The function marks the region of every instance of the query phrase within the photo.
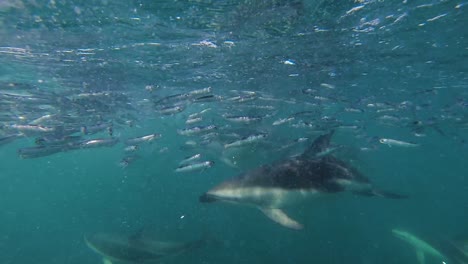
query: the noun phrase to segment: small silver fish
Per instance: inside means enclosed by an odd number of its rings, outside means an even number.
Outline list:
[[[139,145],[131,145],[126,147],[125,147],[124,151],[127,152],[133,152],[137,151],[139,147],[137,146]]]
[[[136,160],[138,159],[138,156],[134,155],[130,156],[127,156],[122,159],[119,163],[119,166],[123,168],[126,168],[127,167]]]
[[[139,144],[145,142],[151,142],[155,140],[156,139],[161,138],[161,134],[155,133],[147,135],[138,137],[127,139],[125,142],[125,144],[129,146]]]
[[[51,114],[48,114],[44,115],[28,123],[31,125],[38,125],[51,119],[55,117],[56,116]]]
[[[217,129],[218,128],[214,125],[210,125],[208,126],[197,126],[189,128],[183,129],[178,129],[177,132],[181,135],[188,136],[202,133],[210,131]]]
[[[283,124],[287,122],[289,122],[295,119],[294,117],[290,117],[286,118],[282,118],[275,121],[274,121],[272,125],[276,126],[279,125]]]
[[[180,160],[179,165],[182,165],[192,163],[192,162],[201,158],[201,154],[197,153],[197,154],[187,157],[181,161]]]
[[[111,147],[118,143],[118,139],[114,138],[103,138],[101,139],[92,139],[83,141],[76,144],[71,145],[70,148],[73,149],[81,148],[85,149],[89,148],[106,147]]]
[[[203,170],[211,167],[215,164],[214,163],[213,161],[203,161],[201,162],[188,164],[179,166],[179,167],[175,169],[175,172],[190,172],[199,170]]]
[[[258,134],[254,134],[249,136],[232,142],[224,145],[224,148],[239,147],[244,145],[253,143],[266,138],[269,135],[265,133],[260,133]]]
[[[210,88],[212,87],[207,87],[205,88],[204,88],[196,90],[191,91],[187,94],[194,95],[198,95],[210,93],[212,89]]]
[[[415,143],[402,141],[398,140],[385,138],[382,138],[378,140],[380,143],[385,144],[391,147],[391,146],[408,147],[416,147],[421,145]]]
[[[181,106],[168,106],[170,107],[165,107],[158,110],[160,114],[167,115],[172,115],[183,111],[185,108]]]
[[[103,124],[99,124],[90,126],[82,126],[80,129],[81,133],[85,135],[90,135],[98,133],[103,131],[107,131],[111,137],[113,134],[113,125],[111,124],[105,123],[101,123]]]
[[[53,127],[48,127],[37,125],[25,125],[13,124],[8,127],[7,128],[18,131],[18,132],[22,132],[26,133],[30,132],[41,133],[46,133],[55,132],[55,128]]]
[[[188,118],[185,123],[188,124],[192,124],[197,123],[202,121],[204,119],[201,117],[191,117],[193,118]]]
[[[365,112],[364,111],[363,109],[348,107],[344,109],[346,112],[361,113]]]
[[[257,122],[262,120],[262,117],[260,116],[226,116],[225,114],[224,118],[229,121],[233,122],[249,124],[250,123]]]

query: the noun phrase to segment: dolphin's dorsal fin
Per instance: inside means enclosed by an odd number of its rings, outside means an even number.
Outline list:
[[[112,261],[107,258],[104,257],[103,260],[103,264],[113,264]]]
[[[328,133],[323,135],[321,135],[315,139],[313,143],[307,148],[301,156],[303,158],[307,159],[311,159],[315,158],[321,153],[325,153],[329,147],[331,138],[334,134],[334,130],[332,130]]]
[[[258,208],[268,217],[272,220],[285,227],[298,230],[303,228],[303,225],[291,218],[285,213],[280,209],[272,208],[260,208],[262,207]]]

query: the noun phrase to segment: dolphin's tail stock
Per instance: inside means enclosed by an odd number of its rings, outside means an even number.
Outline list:
[[[409,198],[409,196],[405,194],[401,194],[389,191],[386,191],[377,189],[373,189],[373,192],[375,196],[384,197],[382,198],[397,199],[405,199]]]
[[[405,199],[409,198],[409,196],[404,194],[401,194],[389,191],[382,190],[373,188],[374,189],[359,191],[354,191],[353,193],[364,196],[374,196],[391,199]]]

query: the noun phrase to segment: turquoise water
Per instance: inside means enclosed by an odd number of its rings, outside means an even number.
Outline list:
[[[418,263],[413,247],[392,235],[392,228],[402,229],[431,241],[446,243],[467,234],[468,204],[468,114],[468,60],[467,2],[457,1],[104,1],[28,1],[0,1],[0,138],[13,133],[13,125],[28,124],[44,115],[68,117],[38,123],[48,127],[71,126],[84,140],[110,137],[107,131],[83,136],[79,128],[105,123],[112,124],[113,136],[120,141],[115,146],[87,149],[68,149],[48,156],[26,159],[19,157],[18,149],[36,146],[37,134],[23,134],[9,144],[0,144],[0,262],[9,264],[52,263],[68,264],[101,263],[100,256],[86,246],[83,235],[97,232],[132,234],[142,231],[148,236],[164,240],[186,241],[207,235],[209,242],[203,247],[163,259],[162,263]],[[224,203],[203,204],[198,201],[200,195],[225,180],[257,166],[299,154],[319,135],[334,129],[333,143],[344,147],[333,153],[357,168],[379,188],[409,195],[409,199],[395,200],[341,193],[306,200],[284,210],[306,227],[302,230],[290,230],[271,221],[255,208]],[[153,133],[160,133],[162,138],[140,145],[134,162],[123,168],[119,163],[125,155],[125,139]],[[214,163],[214,167],[187,173],[175,173],[181,159],[197,153]],[[183,136],[176,131],[195,125],[217,125],[217,134],[205,145],[203,135]],[[186,94],[209,86],[215,99],[186,102],[167,98],[172,95]],[[225,149],[222,145],[258,132],[268,133],[267,139],[241,148]],[[229,116],[262,116],[261,121],[242,125],[225,119]],[[416,143],[417,147],[388,146],[378,142],[381,137]],[[206,109],[201,122],[190,126],[185,123],[188,116]],[[172,114],[162,114],[162,106],[182,106],[182,111]],[[426,256],[426,263],[463,263]],[[296,117],[278,126],[274,122],[292,116]],[[299,137],[308,137],[305,142],[290,145]],[[42,104],[25,99],[46,99]],[[17,93],[24,94],[24,98],[10,96]]]

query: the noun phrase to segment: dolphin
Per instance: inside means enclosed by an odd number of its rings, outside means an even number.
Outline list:
[[[455,244],[460,251],[468,258],[468,237],[463,237],[465,238],[459,238],[455,240],[454,240],[453,244]]]
[[[430,255],[440,260],[447,260],[447,257],[438,249],[437,249],[432,245],[407,231],[397,229],[393,229],[392,232],[396,237],[408,243],[414,247],[416,251],[416,255],[417,257],[418,263],[423,264],[425,263],[425,256]]]
[[[457,239],[450,239],[443,237],[435,237],[428,239],[422,239],[407,231],[399,229],[393,229],[392,233],[397,237],[414,247],[417,259],[419,264],[426,264],[426,256],[431,256],[436,259],[442,262],[440,263],[468,264],[468,241],[459,238]]]
[[[454,259],[454,263],[467,264],[468,264],[468,236],[464,235],[453,239],[448,239],[443,241],[442,246],[444,246],[443,249],[450,253],[453,260]]]
[[[194,249],[198,248],[204,245],[205,241],[204,239],[186,242],[174,242],[160,241],[142,236],[142,234],[138,233],[130,236],[116,233],[97,233],[90,235],[85,235],[84,238],[86,245],[91,249],[103,257],[103,264],[109,264],[118,263],[122,264],[139,263],[155,263],[160,261],[160,259],[168,256],[172,256]]]
[[[302,229],[303,225],[287,215],[282,209],[287,206],[311,197],[321,194],[335,193],[349,191],[359,195],[374,196],[397,199],[407,196],[380,190],[374,187],[369,180],[356,169],[345,162],[333,156],[329,146],[334,130],[326,134],[319,136],[303,154],[277,161],[271,164],[263,165],[248,171],[236,177],[227,180],[216,186],[200,196],[199,201],[205,203],[223,201],[256,206],[270,219],[285,227],[293,229]]]

